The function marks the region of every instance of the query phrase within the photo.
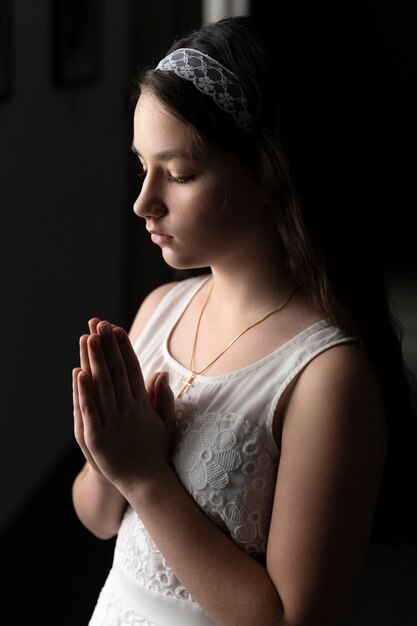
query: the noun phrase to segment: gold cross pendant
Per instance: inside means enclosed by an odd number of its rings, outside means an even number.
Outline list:
[[[179,398],[180,398],[187,389],[192,386],[192,383],[195,378],[196,374],[195,375],[192,371],[188,379],[187,380],[183,380],[183,386],[179,392],[176,397]]]

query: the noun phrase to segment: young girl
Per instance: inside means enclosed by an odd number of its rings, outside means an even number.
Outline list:
[[[371,285],[366,265],[358,269],[356,257],[333,228],[332,212],[301,161],[296,138],[276,90],[275,70],[260,29],[252,17],[234,17],[211,23],[175,43],[167,55],[141,80],[134,117],[133,147],[145,178],[134,208],[169,266],[178,270],[199,269],[195,275],[157,287],[141,304],[128,336],[122,328],[96,318],[89,321],[90,333],[80,338],[80,366],[73,370],[75,437],[87,460],[73,484],[73,504],[81,522],[99,538],[117,537],[113,564],[90,621],[90,626],[142,625],[151,626],[336,626],[343,619],[372,531],[377,536],[402,537],[414,520],[406,505],[413,498],[414,476],[411,460],[415,420],[407,372],[383,287],[374,273]]]

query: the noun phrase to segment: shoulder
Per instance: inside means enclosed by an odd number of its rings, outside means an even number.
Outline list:
[[[129,332],[129,336],[132,344],[134,344],[147,323],[162,300],[180,281],[172,281],[159,286],[151,291],[142,302],[135,316]]]
[[[282,415],[281,430],[282,443],[297,441],[300,436],[308,436],[312,442],[316,439],[320,449],[325,449],[328,444],[330,454],[347,448],[351,450],[361,448],[364,453],[363,461],[370,461],[365,448],[374,450],[375,462],[379,464],[385,448],[386,426],[383,393],[380,382],[366,357],[353,342],[329,347],[310,361],[294,382],[288,395]]]
[[[346,414],[352,422],[356,416],[365,410],[370,415],[372,411],[379,415],[383,412],[382,390],[377,377],[367,358],[360,350],[355,343],[343,343],[324,350],[319,354],[303,369],[293,387],[288,403],[288,411],[286,416],[289,420],[293,414],[297,414],[294,408],[312,407],[316,406],[325,416],[335,411],[339,414]]]
[[[300,389],[319,395],[325,391],[327,397],[342,393],[347,393],[354,390],[356,396],[374,396],[376,401],[380,393],[380,387],[376,376],[366,356],[354,341],[335,345],[330,345],[328,349],[325,349],[313,359],[303,371],[300,377]]]

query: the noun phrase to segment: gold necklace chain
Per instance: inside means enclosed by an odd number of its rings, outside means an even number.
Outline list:
[[[220,357],[224,355],[241,336],[254,327],[266,320],[267,318],[281,310],[287,305],[297,289],[292,291],[283,303],[277,308],[273,310],[259,320],[249,326],[242,331],[227,345],[223,351],[219,354],[204,368],[197,372],[193,370],[193,360],[194,362],[198,334],[202,317],[208,303],[213,287],[213,280],[212,284],[202,308],[198,317],[189,366],[190,374],[188,378],[183,381],[183,386],[178,393],[176,397],[180,399],[184,392],[194,385],[192,384],[196,376],[202,374],[210,368]]]

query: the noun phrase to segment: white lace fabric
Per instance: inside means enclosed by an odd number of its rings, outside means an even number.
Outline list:
[[[253,125],[253,119],[247,108],[247,99],[237,75],[207,54],[191,48],[179,48],[168,55],[159,62],[156,69],[163,71],[172,71],[181,78],[192,82],[199,91],[211,97],[219,108],[231,114],[238,125],[245,130],[250,131]]]
[[[265,557],[280,452],[274,441],[272,430],[273,415],[281,394],[298,371],[317,354],[333,345],[351,340],[326,322],[319,322],[301,333],[279,349],[251,366],[222,376],[198,376],[186,394],[176,401],[177,437],[172,458],[177,473],[184,487],[209,518],[238,545],[250,555],[263,561]],[[122,522],[116,543],[114,560],[140,587],[188,603],[194,603],[193,598],[176,577],[135,512],[129,507]],[[191,298],[208,277],[196,277],[184,281],[173,288],[162,301],[135,346],[146,380],[156,371],[169,371],[172,389],[179,389],[187,371],[171,357],[168,351],[167,336]],[[139,615],[122,606],[116,595],[105,587],[97,604],[112,617],[102,622],[103,626],[122,624],[130,626],[151,626]],[[125,615],[123,623],[115,621],[114,612]],[[94,621],[94,626],[102,623]]]
[[[178,442],[173,460],[179,477],[185,487],[206,514],[242,548],[253,556],[263,558],[266,551],[266,545],[272,506],[278,451],[275,445],[269,441],[264,430],[253,423],[242,414],[213,412],[200,414],[192,401],[182,401],[177,410],[181,427],[181,436]]]
[[[118,596],[117,592],[108,588],[106,584],[100,592],[99,600],[88,626],[158,626],[142,616],[124,604]]]

